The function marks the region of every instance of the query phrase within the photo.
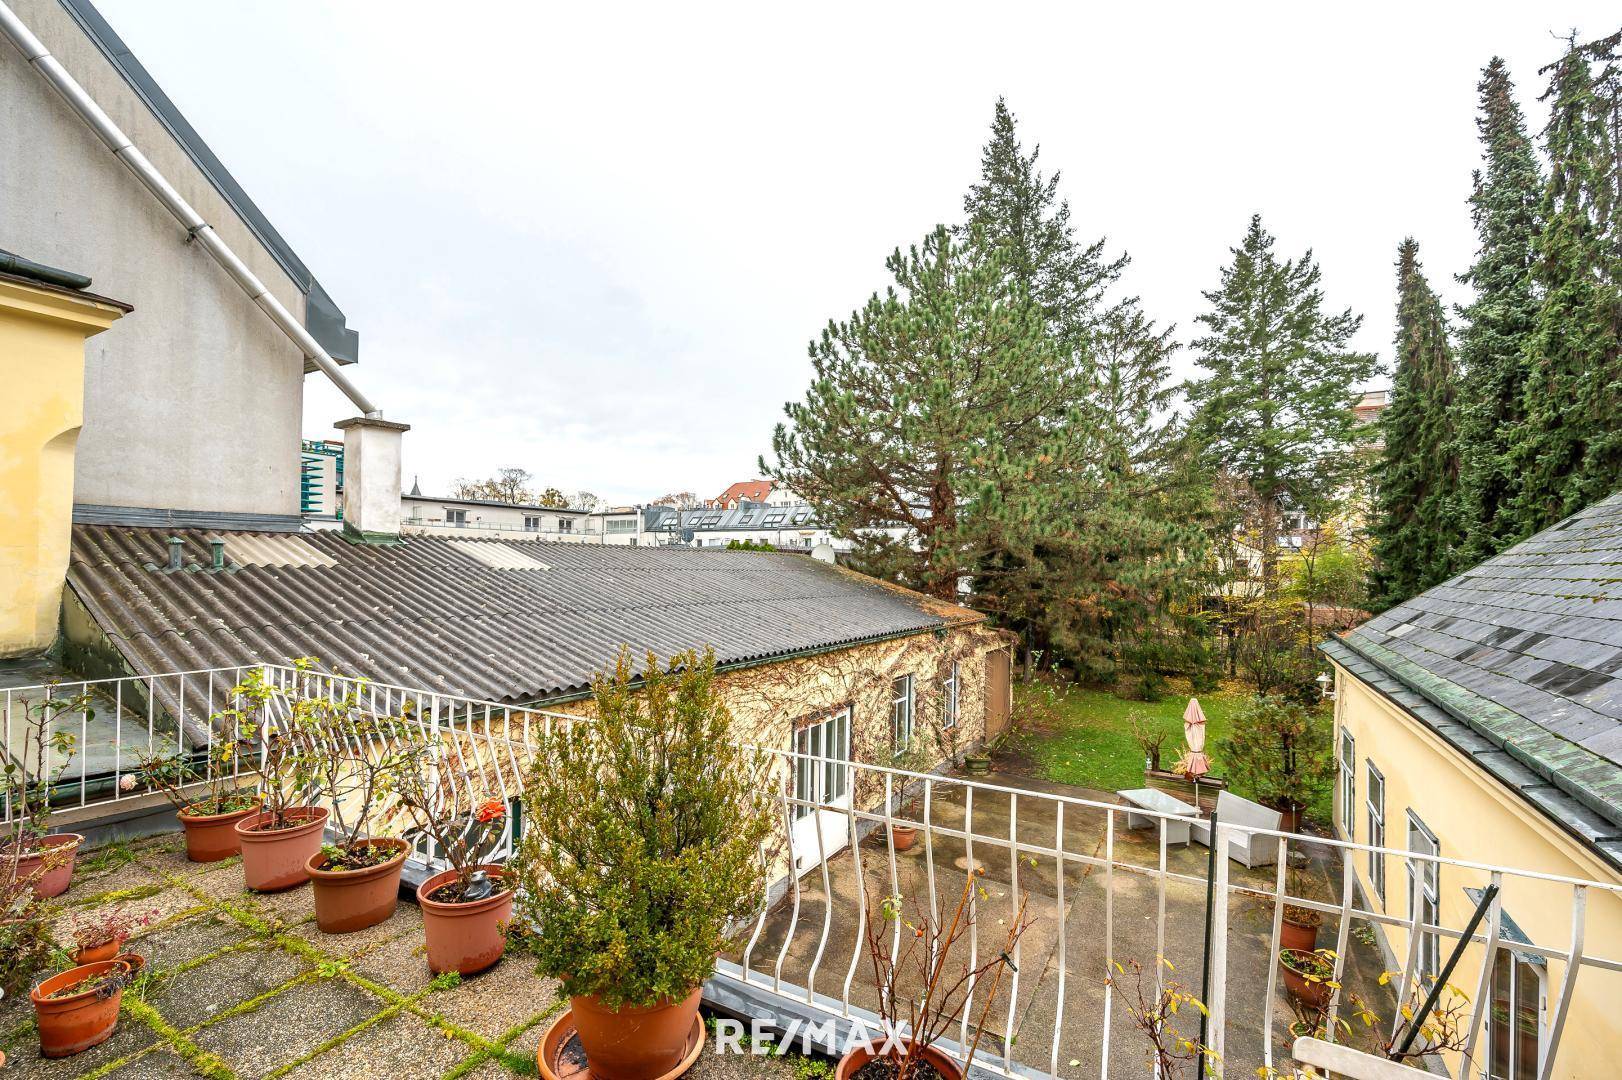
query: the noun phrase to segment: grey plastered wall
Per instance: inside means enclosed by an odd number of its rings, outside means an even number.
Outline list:
[[[87,342],[85,423],[77,448],[75,503],[252,514],[296,515],[304,362],[301,354],[206,253],[188,242],[184,230],[7,42],[0,42],[0,246],[31,259],[92,276],[95,290],[133,304],[136,310],[111,331]],[[19,16],[290,311],[303,315],[303,293],[58,0],[10,0]]]

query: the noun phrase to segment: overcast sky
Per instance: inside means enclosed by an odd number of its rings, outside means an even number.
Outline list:
[[[1395,245],[1414,234],[1432,281],[1450,301],[1465,298],[1451,276],[1469,264],[1474,243],[1465,201],[1478,155],[1473,114],[1479,69],[1495,52],[1507,58],[1534,126],[1543,124],[1540,75],[1571,28],[1590,38],[1617,29],[1615,3],[1328,5],[942,5],[463,4],[96,0],[104,14],[343,308],[363,343],[354,376],[389,418],[409,423],[404,470],[430,493],[509,464],[531,469],[539,482],[630,503],[685,489],[709,496],[755,472],[785,400],[801,396],[810,375],[806,341],[885,284],[884,256],[959,215],[999,93],[1062,181],[1082,240],[1105,235],[1134,259],[1125,284],[1184,339],[1252,211],[1260,211],[1285,255],[1315,248],[1329,302],[1364,314],[1360,346],[1390,357]],[[306,434],[320,436],[354,409],[317,374],[307,380]]]

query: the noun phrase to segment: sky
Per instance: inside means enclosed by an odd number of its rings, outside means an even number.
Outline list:
[[[537,483],[630,504],[680,490],[710,496],[757,473],[785,401],[801,397],[811,376],[806,343],[886,284],[885,256],[960,216],[999,94],[1007,98],[1027,147],[1040,142],[1042,166],[1060,171],[1080,240],[1103,238],[1133,259],[1122,286],[1185,341],[1251,213],[1260,212],[1284,256],[1314,249],[1328,303],[1366,317],[1356,345],[1390,359],[1397,243],[1413,234],[1433,285],[1452,303],[1469,298],[1454,280],[1475,250],[1466,201],[1479,153],[1474,124],[1478,71],[1495,53],[1507,59],[1533,127],[1543,124],[1542,75],[1570,30],[1590,39],[1617,29],[1619,10],[1607,3],[1051,5],[1003,4],[428,4],[393,0],[96,0],[105,16],[336,300],[361,338],[361,364],[348,370],[389,419],[405,422],[404,479],[433,495],[507,465],[531,470]],[[322,438],[355,409],[317,373],[306,380],[305,434]],[[1196,373],[1186,350],[1176,375]]]

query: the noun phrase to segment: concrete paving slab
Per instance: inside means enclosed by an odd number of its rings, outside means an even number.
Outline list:
[[[433,993],[421,1003],[427,1012],[440,1014],[460,1026],[493,1041],[517,1025],[552,1010],[556,1001],[556,983],[535,973],[533,960],[525,954],[510,954],[487,972],[464,978],[460,985],[450,990]]]
[[[291,1080],[397,1080],[420,1077],[429,1080],[442,1075],[468,1056],[469,1050],[466,1044],[431,1027],[409,1011],[402,1011],[354,1035],[311,1059],[285,1075]]]
[[[266,993],[311,969],[310,961],[273,946],[257,944],[253,947],[227,953],[191,969],[169,977],[159,977],[148,999],[171,1025],[182,1030],[206,1023],[225,1010]]]
[[[292,935],[306,941],[324,953],[335,957],[352,958],[360,956],[399,938],[408,938],[420,943],[424,940],[420,910],[416,905],[402,901],[393,915],[379,924],[351,933],[333,935],[323,933],[313,921],[297,924],[288,931]],[[313,895],[310,899],[313,915]]]
[[[107,1080],[195,1080],[197,1074],[185,1059],[164,1047],[146,1053],[127,1064],[107,1074]]]
[[[132,939],[127,948],[147,958],[149,968],[159,974],[224,947],[250,940],[252,935],[235,920],[226,915],[212,912],[204,912],[177,922],[156,928]]]
[[[326,1041],[337,1036],[383,1010],[386,1003],[341,978],[315,980],[291,988],[249,1012],[218,1021],[196,1033],[192,1038],[199,1048],[223,1059],[240,1078],[257,1080],[273,1070],[299,1060]]]

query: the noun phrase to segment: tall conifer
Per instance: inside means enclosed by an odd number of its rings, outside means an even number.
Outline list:
[[[1478,88],[1480,106],[1477,125],[1483,152],[1483,167],[1475,173],[1470,208],[1479,243],[1475,263],[1458,279],[1475,290],[1473,302],[1456,309],[1460,320],[1458,359],[1462,374],[1458,413],[1459,467],[1458,526],[1465,534],[1454,569],[1459,570],[1496,554],[1517,531],[1505,514],[1516,489],[1508,456],[1512,439],[1524,417],[1527,353],[1539,307],[1531,275],[1542,181],[1535,154],[1505,61],[1496,57],[1484,68]]]
[[[1455,378],[1442,305],[1422,274],[1416,241],[1409,237],[1399,246],[1396,369],[1392,402],[1380,420],[1384,442],[1377,474],[1373,598],[1379,608],[1391,606],[1450,577],[1461,535],[1454,512],[1458,475],[1454,421]]]
[[[1561,59],[1549,67],[1551,116],[1544,136],[1550,168],[1541,208],[1542,223],[1535,247],[1534,274],[1542,299],[1526,353],[1528,368],[1524,418],[1509,457],[1520,483],[1513,507],[1514,541],[1531,535],[1614,490],[1622,480],[1622,440],[1615,432],[1619,422],[1617,328],[1614,301],[1600,274],[1606,260],[1603,223],[1597,216],[1609,178],[1605,119],[1585,51],[1573,42]]]

